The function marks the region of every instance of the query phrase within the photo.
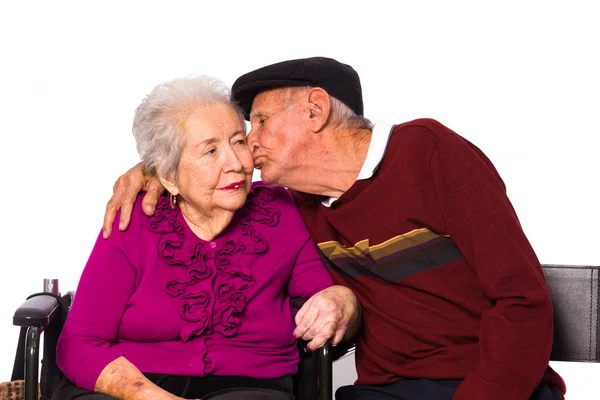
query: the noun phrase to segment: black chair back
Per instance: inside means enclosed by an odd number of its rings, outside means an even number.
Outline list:
[[[594,362],[600,362],[600,314],[599,301],[600,279],[600,266],[580,266],[547,264],[542,266],[550,290],[554,311],[554,339],[551,357],[553,361]]]

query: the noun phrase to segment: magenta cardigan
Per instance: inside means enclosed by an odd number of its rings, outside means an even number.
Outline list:
[[[211,243],[200,239],[190,230],[178,207],[171,209],[166,196],[161,197],[153,217],[147,217],[141,210],[141,194],[135,204],[129,228],[123,233],[117,229],[118,215],[111,236],[107,241],[99,236],[80,279],[73,305],[58,343],[57,363],[66,376],[79,387],[92,391],[100,373],[110,362],[123,355],[143,372],[203,377],[208,374],[273,378],[297,372],[298,353],[293,334],[295,326],[290,305],[290,297],[309,297],[333,283],[297,210],[293,199],[285,189],[269,187],[255,182],[244,207],[238,211],[225,231]]]

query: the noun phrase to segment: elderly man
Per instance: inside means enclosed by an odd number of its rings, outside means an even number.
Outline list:
[[[565,383],[548,365],[552,342],[552,306],[541,266],[508,199],[503,181],[490,161],[477,147],[437,121],[424,119],[394,125],[379,123],[374,126],[364,117],[360,79],[352,67],[328,58],[317,57],[280,62],[248,73],[237,79],[232,88],[233,96],[252,123],[248,141],[265,184],[286,186],[295,198],[304,221],[326,259],[334,281],[353,290],[362,308],[362,325],[355,337],[358,380],[355,385],[339,388],[335,397],[342,399],[503,399],[563,399]],[[105,219],[106,235],[118,208],[122,206],[121,229],[127,225],[132,200],[143,187],[150,192],[145,199],[148,214],[152,212],[158,193],[163,189],[136,169],[118,179]],[[297,334],[311,338],[326,324],[336,330],[347,327],[349,317],[337,312],[333,317],[315,306]],[[322,304],[336,303],[334,295]]]

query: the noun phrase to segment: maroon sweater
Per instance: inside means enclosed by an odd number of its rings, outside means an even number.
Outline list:
[[[358,376],[357,384],[370,385],[388,384],[403,378],[465,379],[456,392],[455,399],[519,400],[528,398],[542,379],[554,385],[562,393],[566,392],[564,382],[548,365],[553,335],[552,306],[541,266],[522,228],[506,193],[504,184],[491,162],[477,147],[436,121],[421,119],[395,126],[382,161],[370,179],[359,180],[329,208],[322,205],[318,196],[294,192],[302,216],[312,236],[331,263],[331,273],[337,283],[347,286],[355,292],[363,307],[363,328],[357,340],[356,360]]]

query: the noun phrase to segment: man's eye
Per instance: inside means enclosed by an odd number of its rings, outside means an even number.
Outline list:
[[[204,155],[212,155],[216,153],[216,150],[215,149],[211,149],[204,153]]]
[[[259,124],[261,124],[261,125],[265,122],[266,118],[263,118],[259,120]]]
[[[240,139],[234,142],[236,143],[233,144],[238,145],[242,145],[246,144],[246,140],[244,139]]]

